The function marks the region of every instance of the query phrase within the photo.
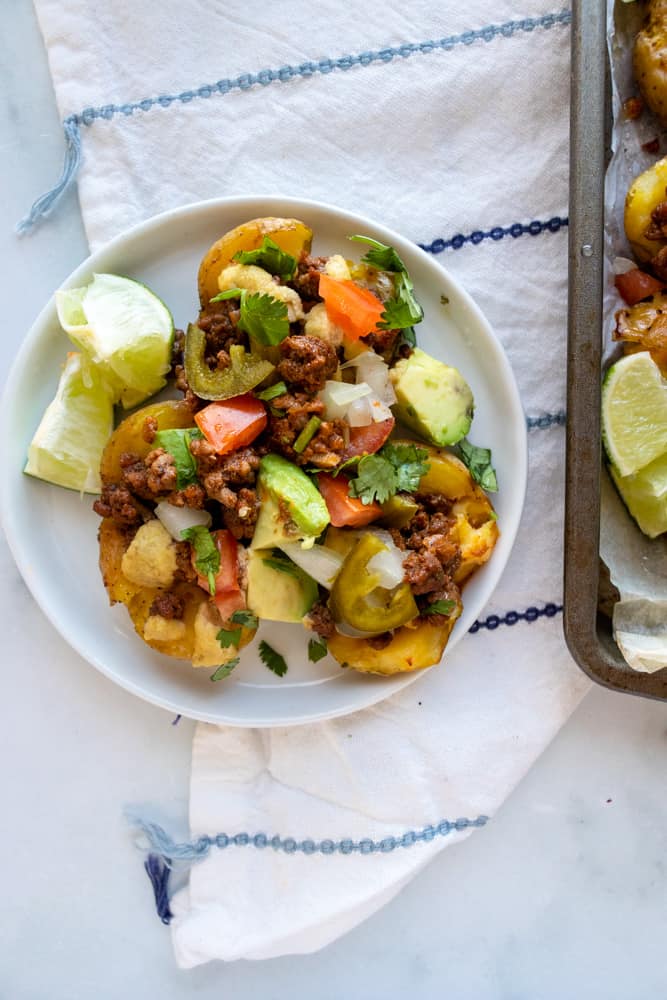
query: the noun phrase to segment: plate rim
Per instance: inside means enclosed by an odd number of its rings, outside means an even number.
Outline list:
[[[94,271],[97,260],[114,254],[128,242],[145,239],[155,231],[180,219],[184,220],[209,212],[229,210],[252,213],[248,218],[257,217],[258,206],[272,206],[270,212],[286,217],[301,217],[310,211],[324,213],[383,233],[392,240],[410,246],[429,268],[435,268],[455,287],[463,302],[495,346],[502,369],[502,384],[512,403],[511,425],[518,451],[519,467],[513,469],[512,490],[515,496],[516,514],[513,525],[503,531],[506,541],[504,563],[496,572],[494,581],[482,607],[487,604],[499,584],[516,541],[525,503],[528,465],[528,438],[523,407],[516,379],[504,347],[485,315],[462,283],[418,245],[389,227],[366,216],[323,201],[272,194],[254,194],[201,200],[174,207],[155,215],[120,233],[88,255],[59,286],[60,290],[75,286]],[[12,518],[11,489],[12,475],[0,478],[0,520],[10,551],[22,578],[39,608],[68,645],[88,663],[121,688],[149,703],[199,721],[242,728],[272,728],[302,725],[342,717],[372,706],[402,690],[430,671],[434,667],[377,680],[378,684],[350,690],[352,703],[297,717],[260,717],[251,720],[225,716],[224,711],[202,712],[185,709],[168,696],[150,691],[130,677],[121,676],[97,654],[64,630],[49,600],[47,587],[40,587],[40,578],[29,572],[19,532],[11,530]],[[55,305],[55,289],[30,326],[10,366],[0,401],[0,418],[7,427],[7,418],[18,395],[18,377],[44,333],[44,327],[52,321]],[[0,440],[0,461],[7,446]],[[516,434],[519,418],[523,429],[522,434]],[[216,710],[225,706],[216,701]],[[364,691],[363,701],[357,694]]]

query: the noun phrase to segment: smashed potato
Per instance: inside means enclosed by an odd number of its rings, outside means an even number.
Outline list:
[[[645,24],[635,39],[633,51],[633,70],[641,94],[647,106],[652,110],[663,126],[667,126],[667,0],[649,0]]]

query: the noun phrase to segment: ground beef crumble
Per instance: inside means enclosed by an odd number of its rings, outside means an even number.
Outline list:
[[[181,619],[184,613],[185,607],[184,599],[180,596],[171,592],[162,592],[157,595],[150,606],[149,615],[157,615],[166,619]]]
[[[391,531],[396,545],[407,552],[404,562],[405,580],[418,598],[418,605],[422,608],[440,599],[457,599],[459,591],[453,581],[453,577],[460,563],[460,550],[452,531],[455,521],[449,514],[452,502],[442,495],[417,495],[419,508],[407,526]],[[446,598],[441,595],[456,594],[454,598]]]
[[[284,394],[271,401],[271,406],[265,440],[268,451],[276,451],[289,460],[299,465],[312,465],[324,469],[334,468],[339,464],[346,446],[344,434],[345,423],[340,420],[322,421],[316,433],[302,452],[294,452],[293,444],[312,416],[322,417],[324,410],[324,405],[320,399],[310,397],[303,392]]]
[[[338,357],[334,348],[320,338],[304,335],[286,337],[280,344],[281,360],[277,367],[277,372],[291,387],[313,396],[324,387],[326,380],[335,374],[338,367]]]
[[[162,448],[157,448],[148,453],[144,459],[133,453],[129,452],[122,453],[120,457],[121,475],[121,484],[129,489],[134,494],[146,500],[156,500],[161,499],[176,489],[177,473],[173,456]]]
[[[331,638],[335,633],[335,623],[331,612],[324,602],[318,601],[313,606],[305,617],[304,622],[309,628],[325,639]]]
[[[141,506],[126,487],[114,484],[103,486],[101,495],[93,504],[93,509],[100,517],[112,519],[122,527],[131,527],[140,525],[144,520],[144,514]]]
[[[287,284],[298,292],[302,300],[305,311],[309,311],[313,304],[321,300],[319,293],[319,276],[324,271],[328,257],[313,257],[304,251],[299,259],[295,276]]]

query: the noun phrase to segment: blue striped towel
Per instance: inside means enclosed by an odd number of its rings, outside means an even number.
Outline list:
[[[279,4],[162,0],[159,6],[116,0],[35,0],[65,127],[67,158],[61,185],[36,205],[27,229],[76,175],[84,222],[93,249],[128,227],[164,209],[222,194],[278,193],[322,200],[379,220],[434,253],[481,305],[511,357],[528,417],[531,472],[523,524],[508,569],[482,618],[445,663],[385,702],[349,717],[303,727],[258,731],[198,725],[193,748],[190,814],[191,840],[176,844],[161,828],[143,822],[154,855],[148,864],[161,914],[171,925],[177,962],[187,968],[212,959],[263,958],[318,949],[350,929],[389,899],[438,851],[486,823],[578,703],[588,686],[566,653],[560,622],[567,264],[569,13],[545,0],[470,0],[465,4],[433,4],[430,0],[360,5],[349,0],[284,0]],[[188,883],[169,900],[163,881],[168,865],[195,860]]]

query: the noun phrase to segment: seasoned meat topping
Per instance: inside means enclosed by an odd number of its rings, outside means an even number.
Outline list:
[[[409,584],[416,595],[430,594],[431,598],[427,603],[433,603],[433,593],[445,589],[452,584],[452,578],[460,562],[460,549],[453,531],[455,520],[448,515],[453,503],[444,496],[437,495],[418,495],[419,509],[403,529],[394,529],[391,533],[398,547],[408,552],[404,562],[405,581]]]
[[[313,605],[313,606],[305,617],[304,622],[309,628],[325,639],[331,638],[335,633],[335,625],[333,617],[328,607],[323,602],[319,601]]]
[[[652,240],[659,240],[667,238],[667,200],[661,202],[655,207],[651,213],[651,221],[644,234],[647,239]]]
[[[404,578],[415,594],[422,594],[429,593],[445,585],[446,578],[444,570],[436,555],[432,552],[425,549],[420,551],[410,551],[404,561]]]
[[[142,429],[142,437],[147,443],[152,444],[155,439],[156,434],[158,430],[158,422],[155,417],[149,416],[144,421]]]
[[[111,518],[121,526],[135,526],[141,524],[144,520],[141,507],[127,488],[114,484],[103,487],[101,495],[93,504],[94,511],[103,518]]]
[[[192,550],[191,545],[186,541],[175,543],[176,557],[176,570],[173,578],[178,581],[191,582],[195,582],[197,578],[197,574],[192,563]]]
[[[123,453],[120,457],[122,484],[129,488],[135,495],[148,500],[154,500],[171,492],[176,489],[177,473],[173,456],[162,448],[153,449],[143,460],[134,453]]]
[[[460,600],[460,589],[453,581],[448,579],[443,587],[425,596],[417,596],[417,604],[422,612],[431,605],[439,601],[453,601],[458,604]],[[443,616],[438,614],[422,614],[421,619],[432,624],[442,624]]]
[[[255,490],[250,488],[242,487],[237,494],[227,487],[223,487],[220,491],[218,497],[222,507],[222,518],[225,525],[237,540],[244,539],[252,539],[260,507],[259,499]]]
[[[304,251],[301,255],[297,265],[297,271],[294,278],[287,284],[298,292],[302,299],[305,308],[320,300],[319,291],[319,275],[324,271],[327,261],[327,257],[313,257]]]
[[[158,615],[166,619],[181,619],[183,616],[185,605],[184,599],[178,595],[170,592],[164,592],[157,595],[151,605],[149,611],[149,615]]]
[[[323,388],[326,381],[337,371],[338,359],[335,349],[324,341],[307,335],[297,335],[285,338],[280,345],[281,360],[276,368],[281,377],[292,386],[308,394],[313,395]]]
[[[172,505],[178,507],[188,507],[196,509],[203,509],[207,499],[206,492],[203,486],[195,483],[169,494],[166,499]]]
[[[206,334],[206,344],[205,359],[211,368],[218,367],[219,360],[218,356],[221,351],[226,352],[228,364],[229,349],[232,345],[245,343],[245,335],[237,326],[240,313],[237,304],[230,299],[217,302],[211,302],[202,309],[199,315],[197,326]]]
[[[227,455],[219,456],[205,438],[192,440],[190,448],[197,462],[199,475],[204,477],[211,472],[219,473],[221,482],[239,485],[250,485],[254,484],[259,464],[259,456],[253,448],[247,447]]]
[[[340,462],[346,444],[344,434],[345,423],[340,420],[327,421],[323,420],[313,437],[301,453],[294,452],[293,444],[312,416],[321,417],[324,411],[324,404],[317,398],[311,398],[305,393],[298,392],[294,394],[284,394],[271,402],[266,439],[269,450],[276,451],[288,459],[300,465],[314,465],[319,468],[327,469],[336,467]]]

